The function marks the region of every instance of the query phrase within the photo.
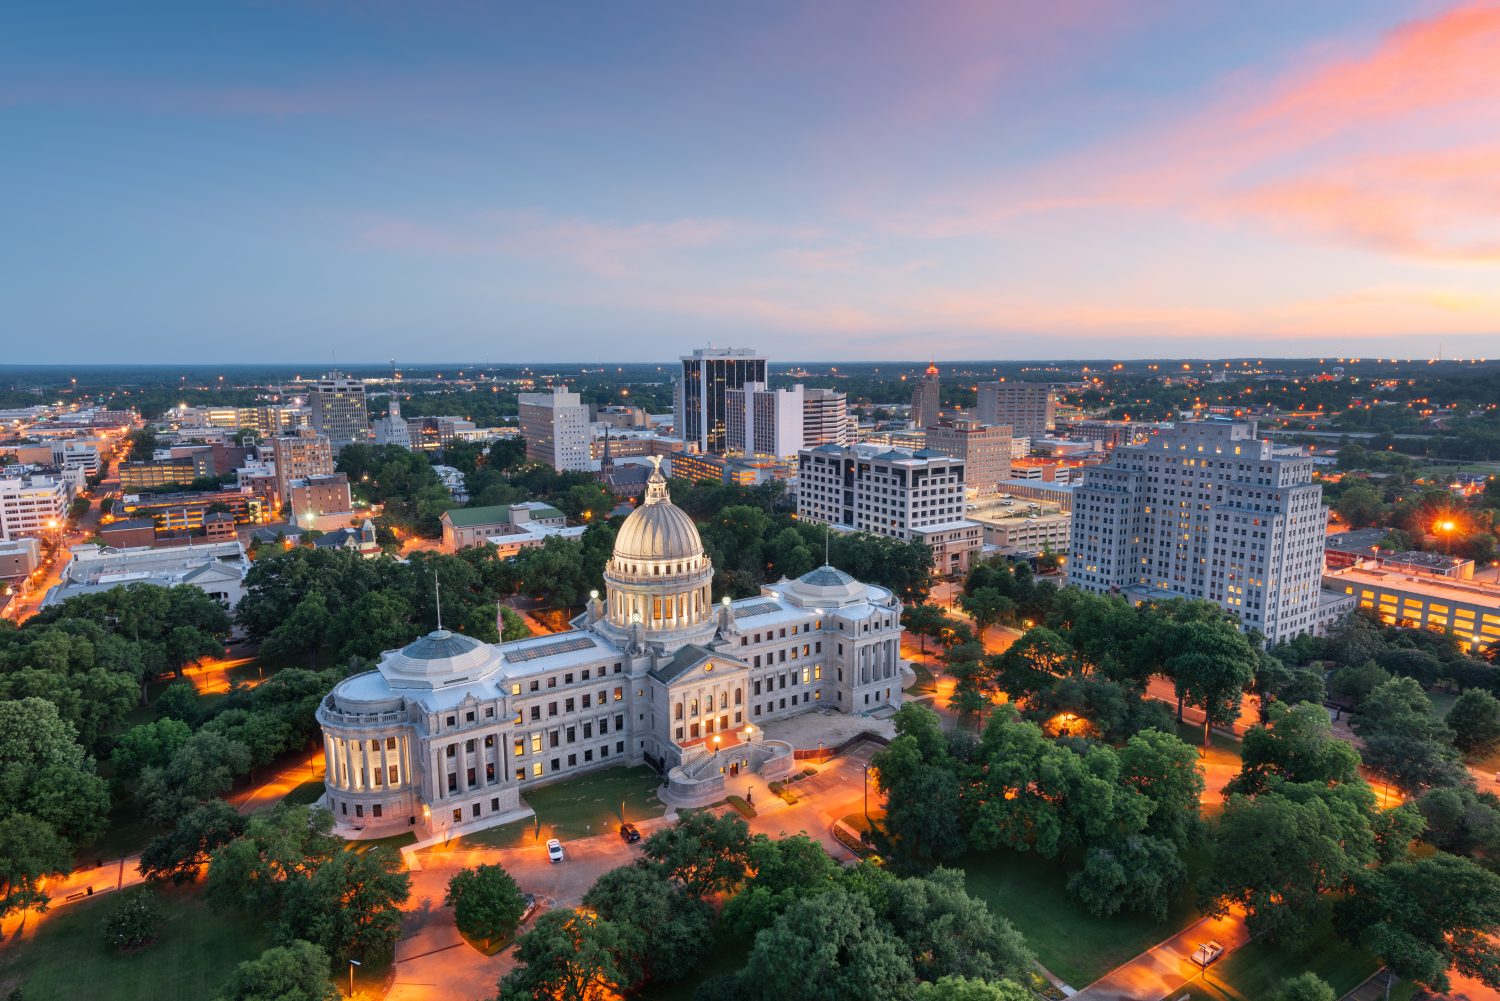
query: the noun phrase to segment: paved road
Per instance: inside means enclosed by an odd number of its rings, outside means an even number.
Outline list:
[[[1201,920],[1117,968],[1072,997],[1084,1001],[1160,1001],[1201,975],[1212,979],[1213,966],[1204,975],[1190,957],[1199,944],[1212,940],[1224,946],[1227,954],[1250,940],[1242,913],[1236,910],[1223,918]]]

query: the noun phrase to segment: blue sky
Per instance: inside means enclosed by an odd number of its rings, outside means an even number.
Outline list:
[[[1500,4],[1266,3],[597,4],[343,3],[12,5],[0,14],[0,337],[5,361],[455,360],[656,361],[704,344],[755,344],[780,359],[991,358],[1265,354],[1404,355],[1500,354],[1500,76],[1489,67],[1500,41]]]

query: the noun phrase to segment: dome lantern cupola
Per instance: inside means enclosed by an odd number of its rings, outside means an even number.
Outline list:
[[[701,538],[692,518],[672,503],[665,478],[660,471],[660,457],[652,456],[655,467],[648,480],[642,504],[627,517],[617,533],[612,557],[605,568],[607,622],[625,630],[640,621],[648,635],[700,630],[710,620],[712,567],[704,553]]]

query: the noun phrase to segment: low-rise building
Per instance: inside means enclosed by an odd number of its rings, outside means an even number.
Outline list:
[[[195,480],[214,476],[213,452],[208,447],[189,449],[187,454],[145,461],[126,461],[118,464],[118,474],[121,492],[133,492],[175,485],[186,486]]]
[[[40,545],[36,538],[21,538],[15,540],[0,542],[0,582],[7,581],[14,582],[28,577],[40,564]]]
[[[1500,586],[1471,580],[1456,579],[1435,573],[1377,565],[1374,560],[1362,560],[1348,567],[1326,569],[1322,578],[1323,587],[1347,596],[1360,609],[1373,613],[1385,623],[1454,634],[1467,652],[1474,653],[1500,641]]]
[[[437,475],[453,501],[459,504],[467,503],[469,496],[465,476],[460,470],[454,467],[440,464],[433,464],[431,468]]]
[[[671,477],[697,482],[710,482],[752,487],[784,476],[787,471],[785,466],[769,460],[744,459],[713,453],[693,453],[682,451],[673,453],[667,458]]]
[[[151,547],[156,541],[156,523],[148,517],[114,520],[100,526],[98,534],[105,547],[116,549]]]
[[[256,495],[235,490],[137,495],[124,495],[119,507],[126,516],[134,518],[151,518],[158,532],[187,531],[201,531],[205,515],[226,509],[234,518],[237,524],[264,524],[268,516],[263,500]]]
[[[1045,552],[1066,553],[1070,544],[1071,516],[1066,513],[1020,515],[983,521],[985,544],[996,547],[999,552],[1006,555],[1033,555]]]
[[[491,536],[501,536],[525,526],[535,526],[561,528],[567,523],[563,512],[552,506],[541,502],[531,501],[510,505],[450,509],[441,515],[443,547],[450,552],[489,541]]]
[[[118,549],[92,544],[71,547],[69,560],[62,570],[60,583],[49,590],[42,607],[48,607],[76,595],[106,591],[116,587],[144,583],[167,587],[187,585],[199,587],[232,611],[244,594],[244,577],[250,567],[244,549],[237,540],[171,548],[140,548]]]
[[[304,529],[326,530],[330,528],[346,527],[352,519],[352,499],[347,475],[343,473],[331,473],[292,480],[289,485],[289,520]]]

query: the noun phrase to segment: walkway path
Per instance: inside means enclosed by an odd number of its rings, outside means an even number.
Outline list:
[[[42,888],[50,898],[48,910],[41,913],[31,910],[9,915],[0,925],[0,941],[20,940],[34,934],[36,927],[47,919],[49,914],[61,908],[102,894],[137,885],[144,881],[138,869],[139,854],[108,862],[103,865],[80,869],[64,875],[43,879]]]
[[[231,794],[226,799],[237,807],[240,813],[245,815],[273,807],[294,789],[306,782],[318,780],[324,777],[326,762],[324,752],[320,749],[308,754],[306,758],[285,767],[265,782]]]
[[[1198,944],[1214,940],[1224,946],[1226,955],[1249,941],[1250,936],[1245,924],[1243,912],[1236,910],[1222,918],[1204,918],[1117,968],[1072,996],[1083,1001],[1152,1001],[1175,996],[1174,992],[1204,973],[1190,958]],[[1207,974],[1212,977],[1211,965]]]

